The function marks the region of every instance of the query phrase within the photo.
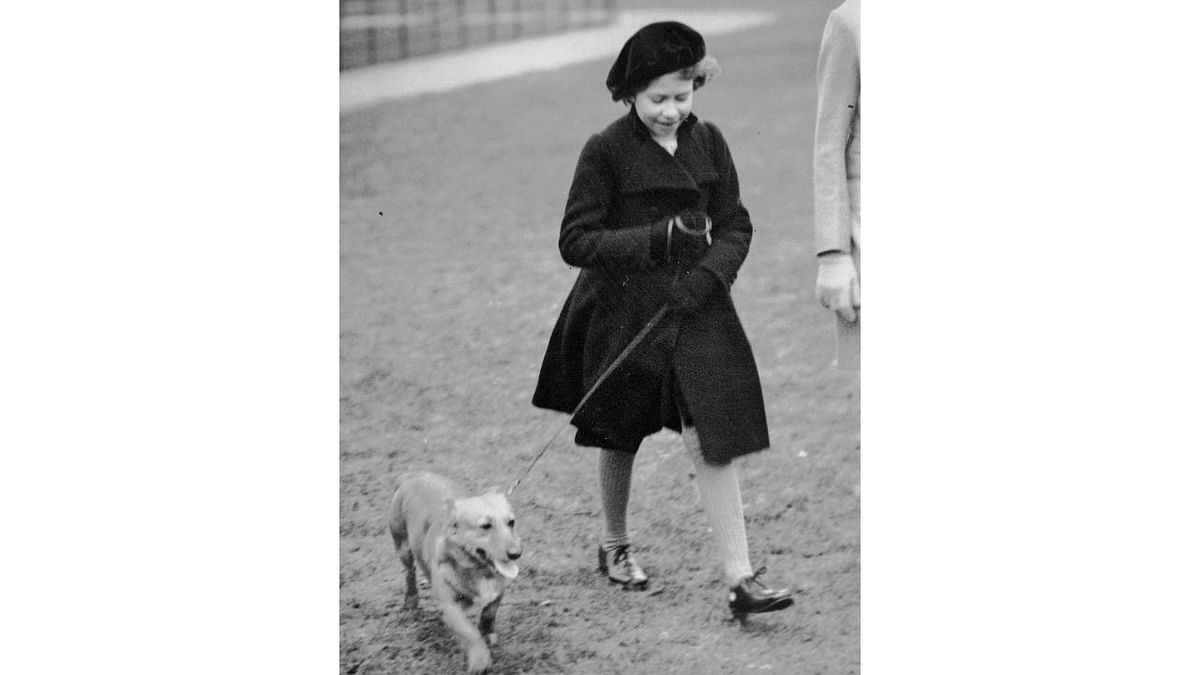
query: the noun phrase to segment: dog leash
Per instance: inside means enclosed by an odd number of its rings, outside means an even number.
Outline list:
[[[664,305],[658,311],[605,370],[589,389],[563,424],[558,427],[545,445],[525,470],[513,483],[505,495],[511,495],[536,464],[547,451],[555,439],[569,424],[599,387],[647,336],[670,309],[670,305]]]

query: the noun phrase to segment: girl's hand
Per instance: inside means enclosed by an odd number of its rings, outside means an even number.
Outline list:
[[[706,213],[690,210],[679,213],[652,226],[652,256],[668,264],[678,264],[686,268],[693,266],[704,256],[712,242],[712,223]]]
[[[818,259],[819,263],[816,287],[817,298],[823,306],[835,311],[844,321],[853,322],[857,319],[856,309],[860,307],[860,292],[858,275],[851,254],[840,252],[821,254]]]
[[[719,288],[723,285],[717,275],[701,266],[688,270],[683,270],[672,283],[667,292],[670,305],[675,309],[687,312],[694,312]]]

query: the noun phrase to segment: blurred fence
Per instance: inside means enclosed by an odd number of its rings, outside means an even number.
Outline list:
[[[474,45],[608,23],[615,16],[616,0],[340,0],[340,66],[342,70]]]

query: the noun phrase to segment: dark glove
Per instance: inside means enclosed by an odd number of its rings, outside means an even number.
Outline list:
[[[701,305],[719,288],[724,287],[723,283],[716,273],[703,266],[698,266],[689,270],[685,270],[679,275],[668,289],[668,300],[672,308],[689,312],[693,312]]]
[[[678,264],[686,268],[690,268],[703,257],[711,244],[711,221],[705,213],[693,210],[688,210],[670,217],[651,226],[651,254],[653,259],[670,264]]]

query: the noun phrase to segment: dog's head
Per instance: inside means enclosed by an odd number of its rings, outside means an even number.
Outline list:
[[[480,558],[491,562],[499,574],[507,579],[515,578],[520,570],[514,562],[522,553],[521,541],[515,532],[515,516],[507,498],[499,492],[490,492],[482,495],[453,500],[449,506],[451,527],[449,537],[453,543]]]

